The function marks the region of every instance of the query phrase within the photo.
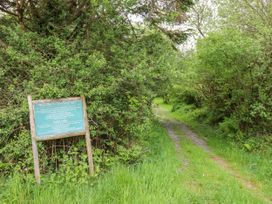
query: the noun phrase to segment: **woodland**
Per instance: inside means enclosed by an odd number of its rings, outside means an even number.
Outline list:
[[[208,1],[196,0],[7,0],[0,0],[0,199],[1,203],[113,203],[270,203],[272,199],[272,70],[272,0],[212,0]],[[95,168],[95,176],[89,177],[86,150],[84,138],[79,137],[68,138],[43,142],[38,145],[41,172],[43,176],[41,187],[37,187],[34,181],[28,104],[27,97],[30,93],[34,99],[64,98],[84,95],[86,99]],[[211,149],[227,161],[238,171],[256,185],[250,193],[230,178],[226,176],[229,191],[218,190],[215,183],[210,193],[201,189],[213,182],[223,182],[212,177],[202,181],[191,182],[195,175],[185,174],[181,179],[177,173],[179,150],[176,151],[165,126],[173,119],[182,121],[206,140]],[[205,174],[200,171],[206,165],[198,166],[206,159],[205,154],[191,144],[179,133],[181,140],[181,150],[184,138],[184,155],[193,161],[199,161],[189,170],[199,177]],[[159,119],[156,111],[158,107],[168,112],[159,111],[159,115],[168,119]],[[203,156],[187,155],[192,152]],[[214,170],[213,174],[217,175],[218,169]],[[143,191],[137,190],[139,186]],[[66,190],[60,189],[65,186]]]

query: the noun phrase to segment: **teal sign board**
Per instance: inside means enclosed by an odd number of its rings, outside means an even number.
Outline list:
[[[83,104],[81,98],[76,100],[59,101],[47,102],[40,102],[33,103],[34,115],[35,128],[36,138],[44,138],[52,136],[83,132],[85,131],[84,120]]]

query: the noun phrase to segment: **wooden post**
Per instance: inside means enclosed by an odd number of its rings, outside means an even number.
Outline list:
[[[84,114],[85,130],[86,131],[85,135],[87,151],[89,167],[89,171],[90,175],[93,175],[94,173],[94,169],[93,160],[92,151],[90,135],[89,128],[88,115],[87,117],[86,104],[85,98],[84,96],[80,97],[82,98],[83,108]]]
[[[40,184],[40,173],[39,164],[38,151],[36,138],[34,122],[34,117],[32,101],[32,97],[29,95],[28,97],[29,113],[30,126],[31,130],[32,146],[34,162],[34,169],[35,177],[37,184]]]

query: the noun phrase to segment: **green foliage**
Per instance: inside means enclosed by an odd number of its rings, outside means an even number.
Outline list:
[[[31,94],[34,99],[59,98],[85,95],[87,102],[87,111],[89,115],[90,129],[94,151],[94,156],[98,171],[112,166],[114,162],[137,163],[145,151],[140,141],[142,136],[147,130],[152,117],[151,108],[151,101],[158,94],[164,93],[170,82],[172,65],[175,66],[177,54],[168,38],[156,29],[140,28],[134,28],[124,15],[118,15],[122,11],[126,11],[125,7],[131,6],[136,2],[116,4],[112,4],[108,1],[87,3],[83,6],[79,16],[74,19],[76,10],[69,14],[68,9],[80,9],[76,7],[70,6],[60,1],[41,1],[36,5],[39,10],[39,17],[31,15],[20,26],[12,17],[4,16],[0,19],[0,64],[0,91],[1,95],[0,104],[0,159],[1,173],[9,174],[16,167],[17,171],[27,173],[33,171],[32,162],[27,99],[27,95]],[[59,169],[63,171],[71,171],[70,166],[82,166],[72,171],[78,172],[75,176],[80,175],[85,167],[86,159],[81,155],[85,155],[84,139],[69,138],[55,142],[39,143],[40,159],[43,173]],[[75,155],[70,162],[64,154],[70,155]],[[26,16],[32,11],[26,10]]]
[[[207,33],[203,38],[198,40],[196,48],[190,52],[184,55],[184,61],[181,66],[183,70],[175,80],[174,84],[174,88],[171,93],[171,99],[174,104],[175,109],[184,109],[184,104],[193,104],[192,108],[187,112],[191,115],[198,109],[206,110],[201,117],[195,118],[207,122],[214,127],[219,126],[222,134],[226,138],[230,138],[242,144],[248,144],[242,147],[252,151],[259,145],[255,144],[252,146],[246,142],[251,137],[256,143],[265,144],[271,144],[263,141],[262,137],[271,138],[272,116],[272,112],[271,87],[272,83],[271,60],[271,53],[272,49],[271,42],[271,24],[272,4],[270,1],[258,0],[247,1],[241,0],[234,1],[228,0],[219,0],[214,3],[219,17],[215,19],[210,24],[215,23],[214,32]],[[207,25],[201,28],[202,24],[197,24],[201,29],[205,30],[209,29]],[[198,11],[198,14],[203,14],[204,9]]]
[[[200,87],[198,77],[195,70],[195,58],[194,53],[188,53],[188,55],[182,56],[182,57],[179,62],[179,65],[176,70],[174,75],[173,82],[172,80],[173,85],[171,90],[169,90],[170,94],[171,102],[174,103],[174,109],[178,109],[178,106],[179,108],[181,102],[184,103],[192,105],[198,107],[200,107],[202,103],[202,98],[200,90],[199,92]]]
[[[61,161],[61,163],[58,168],[60,170],[56,173],[53,172],[48,179],[49,179],[49,182],[57,182],[60,184],[72,182],[76,182],[82,184],[82,183],[86,183],[89,177],[88,170],[87,156],[86,154],[82,154],[74,145],[67,153],[62,151],[61,158],[55,158],[53,159]],[[60,157],[59,155],[55,155],[55,157]]]
[[[185,74],[182,73],[179,80],[176,84],[177,89],[172,92],[173,101],[177,104],[183,103],[192,104],[196,107],[205,107],[209,110],[203,115],[209,123],[213,125],[218,125],[226,136],[241,142],[249,136],[271,135],[272,116],[271,83],[271,61],[268,56],[271,51],[270,43],[263,40],[272,35],[267,31],[264,36],[255,39],[248,35],[237,30],[229,29],[225,29],[214,33],[210,33],[208,37],[200,40],[197,45],[196,51],[187,55],[187,59],[183,64]],[[188,80],[182,80],[187,76]],[[196,117],[202,120],[203,117]],[[192,112],[195,112],[193,107]]]
[[[240,105],[247,105],[247,99],[250,94],[251,87],[250,86],[251,81],[250,76],[251,68],[249,67],[250,61],[256,59],[258,48],[252,39],[247,38],[238,32],[229,30],[220,33],[210,34],[210,36],[199,42],[197,49],[197,54],[196,56],[198,61],[197,68],[201,78],[200,79],[203,86],[201,91],[205,97],[206,103],[213,112],[213,122],[220,122],[226,117],[231,116],[236,109],[240,110],[241,109]]]

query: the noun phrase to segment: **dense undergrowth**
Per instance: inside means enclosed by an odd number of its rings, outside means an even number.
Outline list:
[[[271,147],[272,125],[272,72],[271,55],[272,51],[271,40],[272,33],[271,26],[268,19],[272,14],[272,7],[271,2],[266,5],[266,17],[262,18],[256,13],[260,9],[257,5],[258,3],[247,4],[243,1],[232,2],[228,1],[229,2],[218,7],[220,17],[217,22],[218,28],[211,32],[197,42],[196,48],[184,55],[184,60],[181,64],[182,69],[180,69],[173,83],[173,87],[169,91],[169,96],[167,100],[174,104],[174,109],[185,108],[189,112],[193,112],[194,116],[197,120],[219,129],[224,138],[243,143],[245,148],[251,151],[261,151]],[[251,18],[246,18],[242,13],[246,13]],[[254,12],[251,8],[255,8]]]
[[[92,144],[94,148],[94,160],[97,173],[112,166],[115,162],[135,163],[145,151],[139,143],[144,132],[149,128],[152,117],[151,108],[152,99],[156,94],[160,94],[169,83],[172,68],[176,67],[179,55],[173,47],[173,43],[166,32],[161,32],[154,24],[142,26],[132,25],[127,16],[130,12],[140,12],[138,7],[151,5],[145,3],[141,5],[136,1],[129,2],[93,1],[51,1],[43,0],[30,3],[22,0],[22,5],[16,5],[9,1],[0,2],[1,10],[12,9],[17,12],[16,6],[21,6],[20,11],[24,17],[18,19],[16,15],[9,15],[12,10],[0,16],[0,148],[0,173],[6,175],[16,172],[27,174],[33,171],[33,164],[28,114],[27,95],[31,93],[33,100],[71,97],[84,95],[86,97]],[[40,166],[42,173],[50,173],[58,171],[71,171],[72,165],[76,174],[81,174],[86,167],[86,150],[83,138],[69,138],[61,140],[39,143]],[[187,6],[185,4],[179,11],[184,12]]]

